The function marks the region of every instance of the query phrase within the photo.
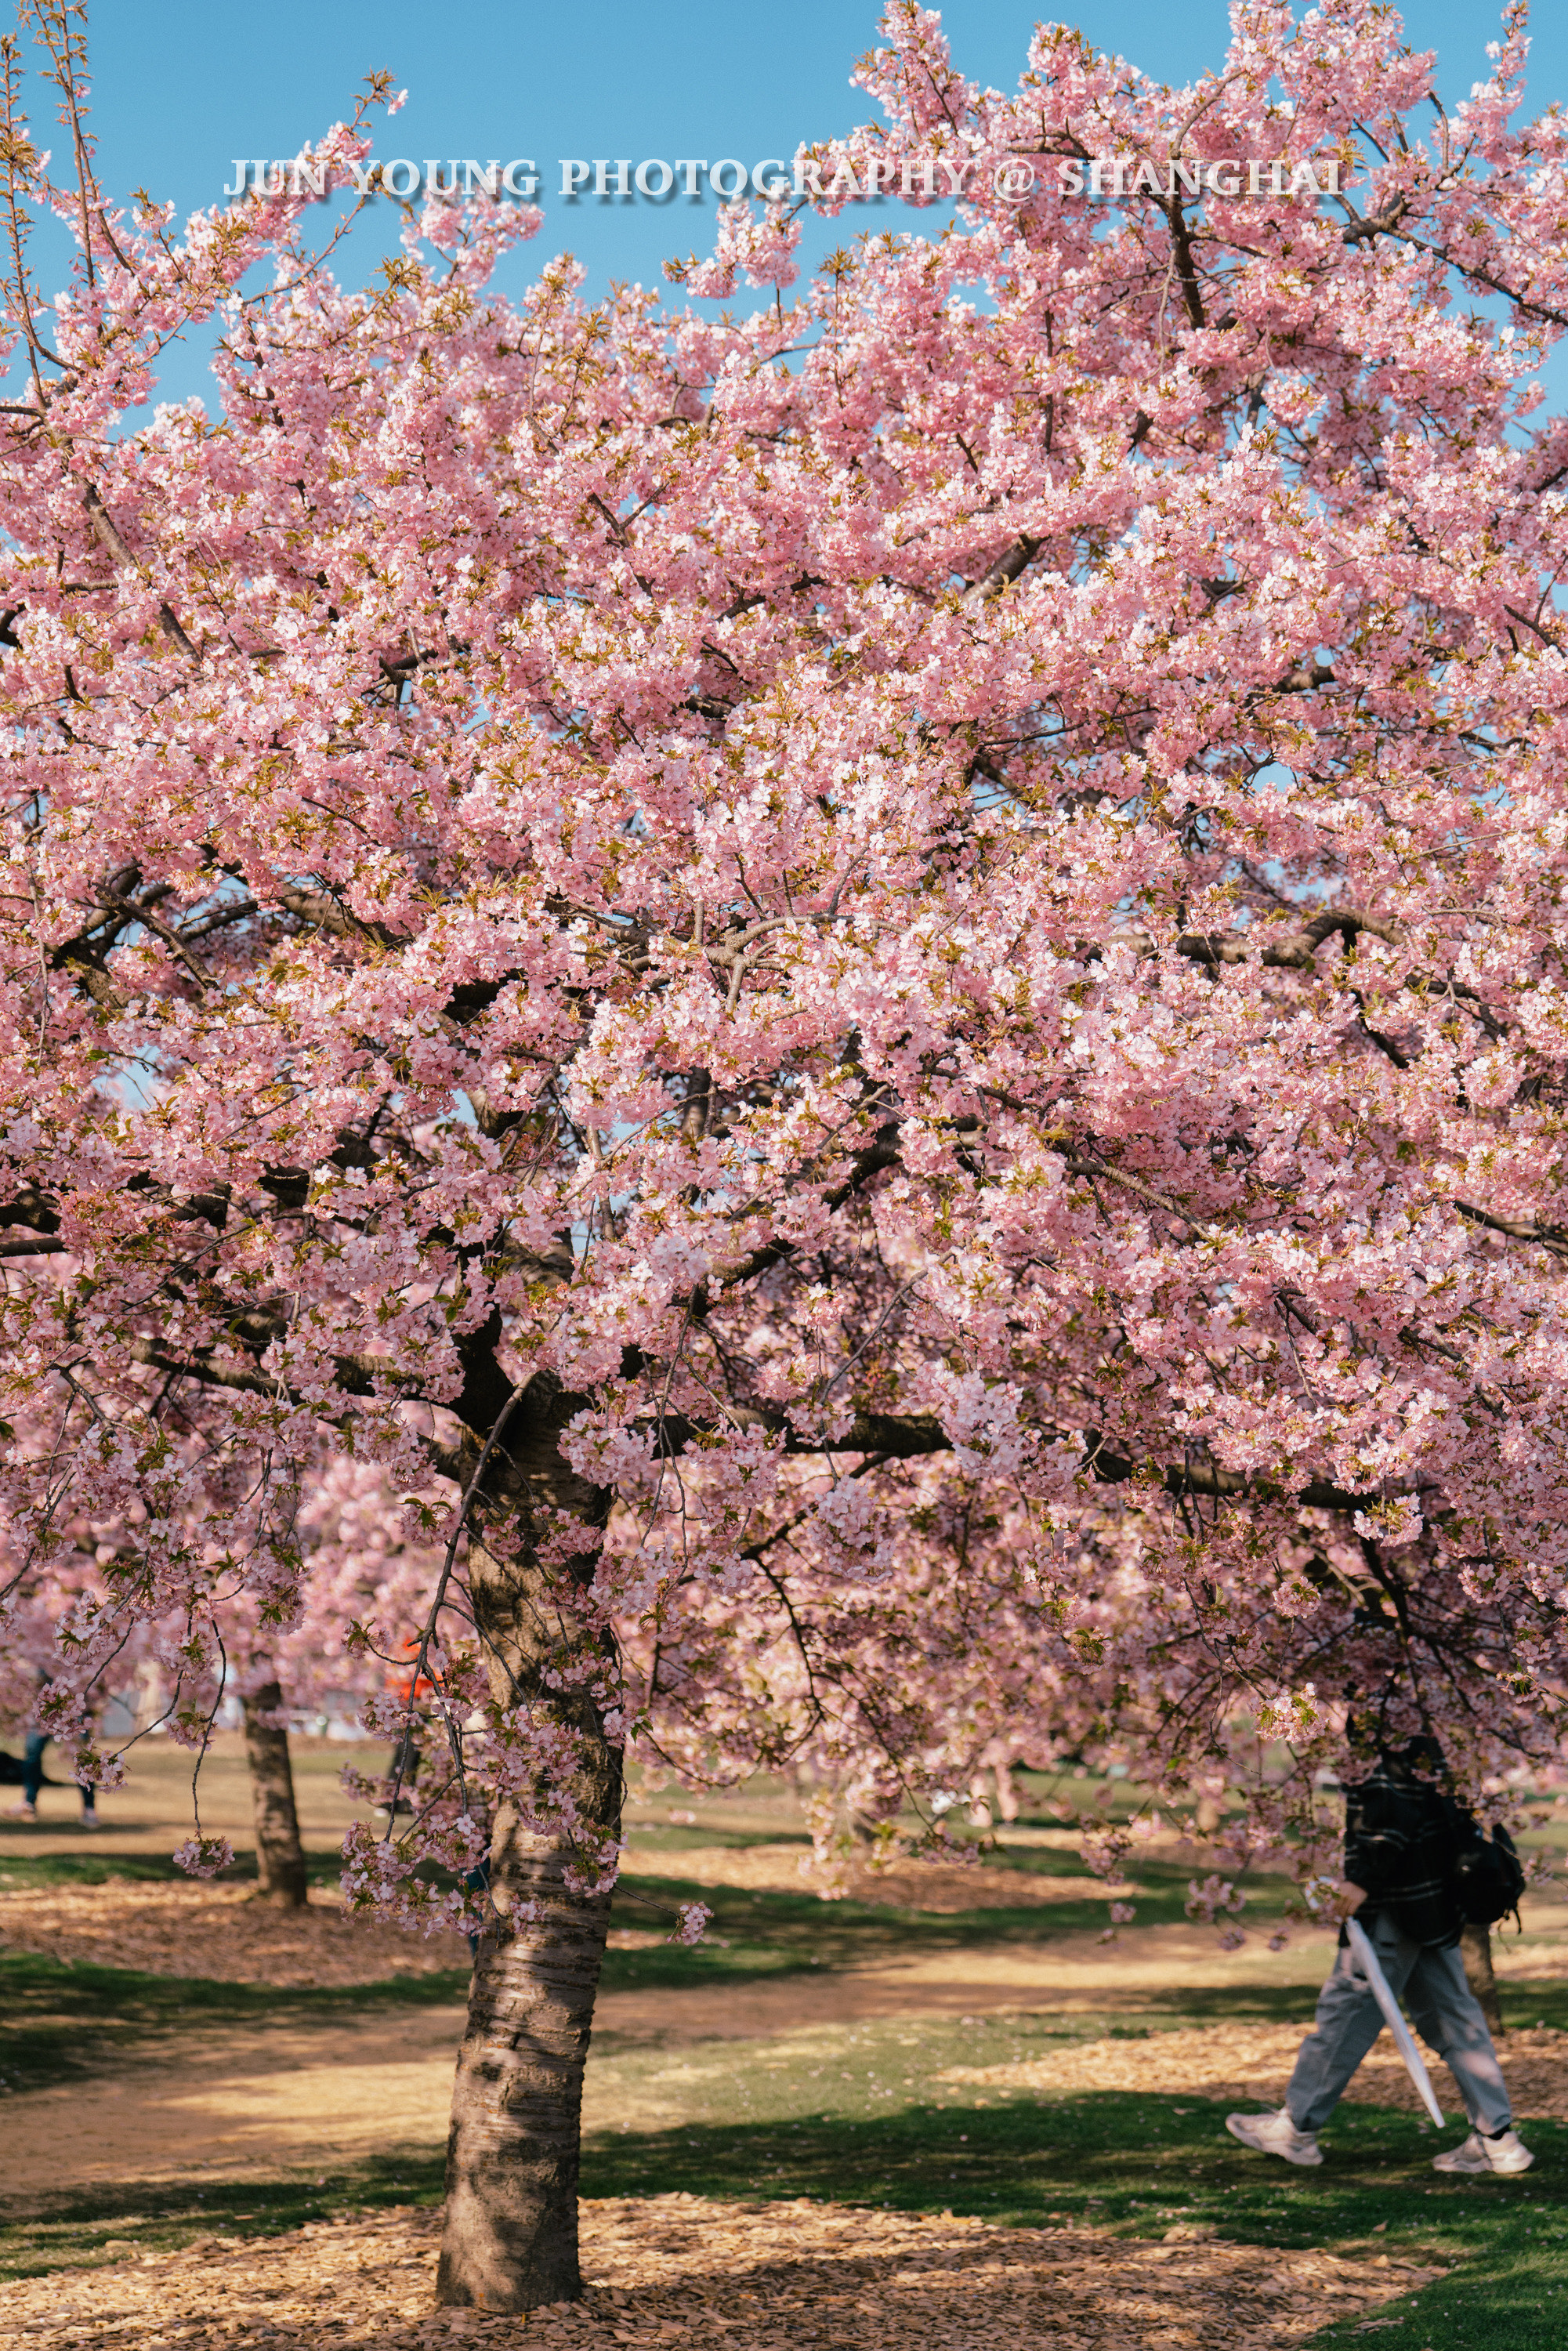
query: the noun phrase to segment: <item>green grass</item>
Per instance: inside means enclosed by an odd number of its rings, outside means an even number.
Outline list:
[[[671,1865],[623,1876],[617,1891],[616,1923],[670,1928],[677,1905],[701,1898],[714,1913],[713,1933],[751,1951],[768,1944],[787,1965],[792,1952],[832,1965],[908,1946],[912,1929],[929,1951],[999,1942],[1032,1941],[1104,1928],[1108,1895],[1081,1896],[1043,1906],[1029,1903],[945,1914],[849,1902],[825,1904],[804,1886],[799,1894],[701,1886],[679,1875],[682,1851],[787,1844],[809,1850],[810,1839],[796,1831],[638,1823],[633,1824],[638,1849]],[[103,1850],[85,1854],[16,1855],[0,1861],[0,1889],[96,1886],[113,1880],[188,1883],[167,1856]],[[1181,1923],[1191,1870],[1186,1865],[1140,1859],[1134,1865],[1139,1925]],[[979,1853],[988,1868],[1024,1878],[1083,1877],[1078,1855],[1061,1849],[1007,1847]],[[1249,1878],[1249,1924],[1281,1915],[1290,1891],[1285,1879]],[[710,1980],[716,1953],[702,1949],[674,1955],[693,1961],[689,1975],[632,1973],[622,1980],[641,1983]],[[311,1885],[336,1887],[341,1871],[341,1853],[335,1847],[307,1852]],[[241,1849],[221,1882],[251,1883],[256,1875],[255,1853]],[[729,1963],[737,1973],[755,1973],[757,1961],[744,1958]]]
[[[15,1951],[0,1951],[0,2093],[38,2089],[102,2070],[156,2034],[193,2028],[235,2028],[265,2023],[325,2023],[389,2008],[430,2006],[467,1999],[467,1970],[392,1978],[367,1986],[280,1989],[225,1981],[165,1977]]]
[[[589,2196],[687,2191],[749,2200],[802,2196],[1028,2223],[1085,2223],[1146,2237],[1186,2222],[1248,2242],[1439,2261],[1451,2273],[1375,2314],[1377,2351],[1452,2351],[1471,2342],[1493,2351],[1568,2351],[1568,2126],[1530,2124],[1537,2167],[1517,2180],[1448,2181],[1429,2171],[1437,2138],[1407,2115],[1342,2107],[1322,2170],[1301,2172],[1246,2154],[1223,2131],[1223,2107],[1201,2097],[1121,2092],[1049,2096],[940,2083],[947,2067],[1002,2063],[1073,2040],[1239,2019],[1307,2022],[1312,1990],[1285,1984],[1186,1990],[1099,2015],[887,2020],[790,2032],[774,2041],[652,2047],[597,2036],[594,2064],[645,2111],[680,2116],[658,2127],[599,2133],[585,2144],[583,2187]],[[605,1989],[706,1988],[891,1957],[1035,1942],[1103,1923],[1103,1897],[946,1915],[820,1902],[812,1894],[701,1886],[679,1876],[683,1850],[802,1839],[702,1825],[637,1832],[656,1858],[618,1890],[614,1923],[666,1932],[677,1902],[705,1900],[719,1941],[695,1949],[666,1944],[606,1955]],[[261,2022],[318,2023],[464,1999],[465,1970],[360,1987],[275,1991],[0,1953],[0,2085],[25,2088],[90,2074],[182,2028],[246,2030]],[[108,2186],[0,2230],[0,2275],[30,2274],[225,2235],[273,2233],[338,2213],[439,2200],[443,2152],[432,2146],[239,2185]],[[82,1884],[174,1875],[162,1858],[97,1854],[6,1860],[0,1884]],[[1140,1862],[1139,1924],[1180,1918],[1188,1870]],[[1568,2026],[1568,1981],[1503,1988],[1509,2022]],[[1026,1876],[1078,1876],[1082,1865],[1067,1851],[1017,1847],[987,1860]],[[1279,1906],[1282,1887],[1253,1889],[1248,1922]],[[1350,2323],[1311,2338],[1317,2351],[1352,2343]],[[312,1855],[314,1876],[332,1876],[336,1855]]]
[[[792,2033],[780,2040],[627,2052],[596,2059],[630,2095],[656,2100],[686,2117],[662,2128],[599,2132],[585,2143],[582,2189],[589,2197],[691,2192],[750,2201],[802,2197],[978,2216],[1005,2224],[1085,2224],[1145,2238],[1183,2223],[1239,2241],[1437,2262],[1450,2273],[1377,2312],[1379,2351],[1451,2351],[1469,2342],[1494,2351],[1568,2351],[1568,2126],[1531,2124],[1537,2168],[1516,2180],[1449,2181],[1429,2170],[1438,2138],[1408,2115],[1345,2106],[1325,2138],[1329,2159],[1320,2171],[1300,2171],[1246,2154],[1223,2131],[1224,2105],[1197,2096],[1124,2092],[1054,2095],[941,2084],[952,2064],[994,2064],[1112,2031],[1136,2038],[1207,2016],[1279,2011],[1276,1995],[1248,1992],[1199,2001],[1185,1994],[1152,2023],[1129,2027],[1111,2015],[1061,2018],[896,2019]],[[369,2162],[234,2185],[106,2188],[0,2230],[0,2275],[22,2276],[221,2236],[277,2233],[335,2214],[439,2201],[443,2151],[434,2147],[390,2151]],[[1312,2337],[1316,2351],[1353,2342],[1352,2322]]]
[[[719,1945],[660,1953],[611,1954],[605,1984],[633,1986],[708,1981],[727,1971],[755,1973],[758,1961],[732,1955],[768,1948],[779,1955],[779,1964],[861,1965],[884,1956],[1031,1943],[1104,1928],[1108,1897],[1096,1896],[1012,1907],[987,1907],[953,1914],[845,1901],[825,1904],[808,1888],[798,1894],[705,1886],[678,1876],[678,1853],[673,1853],[670,1875],[642,1870],[621,1878],[613,1913],[617,1926],[668,1927],[678,1905],[701,1900],[713,1914],[709,1933]],[[1135,1901],[1139,1926],[1182,1923],[1191,1871],[1181,1865],[1141,1863]],[[1082,1865],[1071,1855],[1047,1851],[1007,1855],[1007,1869],[1025,1877],[1082,1876]],[[1248,1924],[1270,1920],[1282,1913],[1288,1890],[1283,1880],[1261,1880],[1249,1896]]]
[[[1345,2105],[1324,2138],[1328,2159],[1320,2170],[1300,2170],[1247,2153],[1224,2132],[1225,2105],[1196,2095],[1110,2092],[1062,2095],[941,2084],[946,2069],[1024,2061],[1070,2038],[1151,2037],[1164,2028],[1254,2016],[1308,2023],[1312,1994],[1300,1986],[1174,1993],[1146,2022],[1105,2016],[887,2020],[757,2043],[626,2053],[613,2062],[628,2093],[679,2099],[688,2120],[663,2130],[598,2134],[585,2147],[584,2192],[634,2195],[674,2189],[747,2199],[810,2196],[915,2210],[948,2210],[1012,2224],[1085,2223],[1145,2238],[1186,2223],[1235,2241],[1435,2262],[1451,2273],[1378,2311],[1377,2342],[1397,2351],[1450,2351],[1470,2341],[1496,2351],[1568,2351],[1568,2126],[1531,2123],[1535,2169],[1513,2179],[1449,2179],[1430,2171],[1432,2155],[1462,2135],[1457,2123],[1442,2137],[1408,2115]],[[1524,2022],[1568,2008],[1568,1987],[1532,1985]],[[1357,2320],[1312,2336],[1313,2346],[1350,2345]]]
[[[102,1848],[89,1854],[9,1855],[0,1861],[0,1891],[57,1886],[88,1886],[120,1881],[191,1884],[190,1877],[165,1855],[137,1853],[123,1854]],[[337,1847],[306,1852],[308,1882],[312,1886],[337,1887],[342,1875],[342,1851]],[[255,1850],[236,1849],[234,1864],[215,1876],[220,1884],[253,1882],[257,1875]]]
[[[363,2163],[235,2184],[152,2186],[140,2181],[83,2196],[56,2199],[47,2217],[0,2221],[0,2282],[66,2270],[99,2267],[134,2253],[163,2252],[214,2239],[235,2240],[281,2233],[313,2221],[400,2207],[438,2204],[443,2195],[444,2150],[422,2147],[385,2153]]]
[[[1493,2351],[1558,2351],[1568,2343],[1568,2126],[1531,2125],[1538,2167],[1519,2180],[1439,2180],[1428,2168],[1437,2140],[1406,2116],[1362,2107],[1334,2132],[1331,2157],[1320,2172],[1299,2172],[1245,2153],[1223,2131],[1224,2106],[1198,2098],[1104,2092],[994,2108],[917,2103],[871,2119],[828,2111],[599,2140],[586,2153],[585,2193],[632,2195],[674,2189],[750,2199],[812,2196],[910,2210],[946,2210],[1011,2224],[1080,2222],[1155,2239],[1175,2224],[1207,2226],[1231,2241],[1456,2264],[1447,2277],[1380,2310],[1379,2343],[1397,2351],[1485,2343]],[[1313,2336],[1322,2346],[1353,2340],[1349,2325]]]
[[[1438,2136],[1406,2114],[1344,2105],[1325,2139],[1329,2160],[1311,2172],[1249,2155],[1224,2133],[1225,2105],[1198,2096],[1124,2092],[1054,2095],[940,2084],[946,2068],[1026,2060],[1069,2038],[1149,2037],[1165,2028],[1254,2015],[1308,2022],[1312,1994],[1298,1987],[1174,1994],[1146,2024],[1107,2016],[889,2020],[758,2043],[627,2053],[613,2062],[628,2092],[678,2096],[689,2120],[664,2130],[599,2134],[585,2147],[584,2191],[591,2195],[688,2192],[750,2199],[810,2196],[914,2210],[948,2210],[1012,2224],[1083,2223],[1149,2238],[1180,2223],[1279,2249],[1312,2247],[1441,2264],[1450,2275],[1378,2311],[1377,2340],[1396,2351],[1448,2351],[1470,2340],[1497,2351],[1568,2351],[1568,2126],[1531,2124],[1537,2167],[1518,2179],[1450,2180],[1431,2173],[1431,2156],[1460,2132]],[[1352,2342],[1351,2325],[1313,2336],[1315,2346]]]

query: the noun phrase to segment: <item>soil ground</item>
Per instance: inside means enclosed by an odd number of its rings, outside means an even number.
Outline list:
[[[979,1865],[907,1866],[821,1903],[793,1798],[778,1791],[719,1805],[641,1804],[599,2007],[585,2112],[585,2304],[529,2321],[529,2339],[903,2346],[975,2351],[1005,2325],[1022,2346],[1290,2345],[1375,2328],[1389,2351],[1448,2351],[1476,2322],[1495,2346],[1568,2346],[1568,1907],[1538,1901],[1498,1960],[1512,2023],[1504,2066],[1542,2163],[1522,2181],[1427,2185],[1432,2140],[1386,2038],[1357,2078],[1324,2173],[1295,2173],[1244,2157],[1220,2129],[1227,2105],[1277,2101],[1332,1946],[1315,1934],[1228,1953],[1180,1917],[1180,1896],[1204,1857],[1155,1847],[1139,1862],[1138,1925],[1103,1945],[1104,1895],[1048,1820],[1020,1825]],[[404,2344],[467,2332],[510,2342],[520,2324],[430,2311],[431,2233],[467,1959],[460,1939],[412,1938],[341,1915],[329,1850],[354,1811],[336,1782],[345,1749],[301,1740],[295,1762],[317,1886],[303,1917],[265,1910],[243,1882],[198,1886],[169,1877],[162,1857],[184,1831],[185,1760],[162,1752],[91,1838],[76,1823],[74,1791],[47,1791],[39,1823],[0,1825],[0,1963],[12,2027],[0,2198],[15,2283],[0,2290],[0,2327],[51,2351],[113,2344]],[[247,1793],[235,1740],[204,1777],[203,1823],[243,1840]],[[673,1905],[697,1888],[716,1909],[714,1947],[688,1954],[666,1943]],[[1280,1891],[1262,1888],[1257,1908],[1274,1926]]]
[[[999,2335],[1066,2351],[1171,2345],[1207,2351],[1269,2351],[1313,2335],[1328,2316],[1359,2320],[1442,2272],[1384,2256],[1353,2262],[1318,2251],[1282,2257],[1260,2248],[1186,2241],[1151,2246],[1080,2231],[996,2228],[970,2219],[866,2212],[801,2200],[756,2207],[674,2196],[590,2202],[583,2216],[584,2269],[593,2282],[584,2303],[536,2314],[525,2326],[529,2346],[602,2342],[789,2351],[824,2342],[847,2351],[988,2351]],[[228,2346],[247,2342],[405,2347],[450,2336],[502,2346],[523,2335],[519,2321],[430,2311],[436,2222],[429,2213],[402,2212],[230,2248],[210,2243],[74,2282],[68,2302],[48,2281],[10,2289],[9,2322],[39,2351],[82,2345]]]

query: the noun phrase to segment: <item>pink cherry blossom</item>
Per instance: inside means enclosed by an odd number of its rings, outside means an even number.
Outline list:
[[[444,2299],[524,2308],[578,2290],[569,2155],[630,1758],[693,1789],[800,1771],[825,1860],[931,1839],[982,1771],[1119,1768],[1214,1858],[1192,1901],[1233,1946],[1249,1871],[1333,1876],[1341,1781],[1377,1745],[1435,1729],[1464,1792],[1497,1818],[1563,1768],[1568,1538],[1565,1140],[1568,430],[1540,388],[1568,315],[1568,122],[1520,120],[1522,11],[1461,107],[1430,105],[1431,67],[1366,0],[1239,15],[1225,65],[1173,91],[1045,26],[1011,97],[965,79],[932,14],[895,0],[861,84],[878,119],[810,152],[846,243],[808,282],[785,215],[735,208],[678,298],[625,287],[594,306],[565,261],[510,302],[490,272],[535,218],[477,200],[411,217],[395,263],[361,291],[287,194],[194,217],[114,204],[6,152],[20,207],[54,206],[82,239],[73,282],[49,307],[14,277],[0,501],[0,679],[9,752],[0,1012],[2,1514],[16,1655],[48,1666],[37,1719],[76,1740],[120,1661],[151,1661],[198,1750],[229,1624],[259,1660],[316,1626],[306,1677],[360,1656],[364,1719],[383,1737],[421,1711],[419,1806],[350,1843],[354,1900],[479,1936],[475,2005],[459,2072]],[[1015,158],[1338,158],[1343,201],[1224,193],[998,193]],[[400,1518],[395,1604],[340,1605],[308,1513],[349,1463]],[[963,180],[957,226],[857,231],[852,189],[904,168]],[[558,2186],[521,2258],[474,2150],[503,2144]],[[147,408],[172,336],[219,330],[212,402]],[[558,2086],[510,2105],[510,2017],[538,2005]],[[315,146],[340,189],[372,144],[366,110]],[[1082,1823],[1109,1885],[1133,1834],[1105,1806]],[[772,298],[712,313],[744,278]]]

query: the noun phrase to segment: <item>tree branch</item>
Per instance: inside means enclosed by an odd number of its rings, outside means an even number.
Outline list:
[[[992,599],[1021,574],[1042,543],[1040,539],[1020,534],[988,570],[966,590],[963,600],[966,604],[977,603]]]
[[[1388,1498],[1380,1494],[1354,1492],[1325,1480],[1312,1479],[1291,1495],[1275,1480],[1252,1473],[1228,1470],[1207,1463],[1163,1468],[1149,1464],[1150,1473],[1172,1497],[1190,1496],[1215,1499],[1254,1499],[1270,1503],[1292,1500],[1301,1508],[1349,1511],[1371,1507]],[[1108,1450],[1099,1432],[1085,1429],[1086,1464],[1099,1482],[1127,1482],[1137,1473],[1137,1466],[1131,1458]]]
[[[1479,1226],[1513,1238],[1542,1245],[1560,1256],[1568,1256],[1568,1233],[1561,1228],[1530,1223],[1500,1217],[1464,1200],[1456,1200],[1455,1206],[1462,1217]]]
[[[113,522],[95,486],[88,484],[83,499],[93,530],[118,569],[141,574],[141,570]],[[159,618],[166,637],[196,666],[200,666],[200,655],[166,600],[159,604]]]

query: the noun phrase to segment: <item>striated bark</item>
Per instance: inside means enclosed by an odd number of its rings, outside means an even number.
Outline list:
[[[1490,1931],[1486,1926],[1467,1925],[1462,1933],[1460,1948],[1467,1980],[1482,2011],[1494,2039],[1502,2036],[1504,2030],[1498,1988],[1492,1964]]]
[[[306,1907],[308,1896],[306,1863],[298,1829],[287,1729],[261,1719],[282,1711],[283,1702],[279,1683],[274,1678],[244,1699],[245,1732],[253,1797],[257,1857],[258,1897],[286,1909]]]
[[[539,1836],[502,1806],[492,1836],[491,1892],[500,1917],[480,1939],[455,2082],[447,2161],[445,2222],[436,2292],[439,2304],[517,2313],[580,2295],[577,2210],[580,2105],[593,2009],[608,1925],[610,1897],[571,1892],[566,1875],[579,1855],[565,1836]],[[573,1588],[591,1578],[594,1549],[544,1571],[537,1554],[545,1505],[601,1530],[610,1497],[575,1477],[555,1449],[559,1429],[582,1401],[536,1377],[497,1481],[523,1534],[517,1555],[497,1558],[476,1536],[469,1551],[469,1583],[495,1695],[511,1704],[525,1697],[576,1733],[580,1758],[570,1791],[582,1815],[598,1828],[619,1834],[622,1763],[591,1698],[558,1694],[559,1669],[600,1663],[600,1644],[573,1604]]]
[[[526,1834],[508,1821],[498,1825],[493,1850],[493,1887],[501,1901],[532,1901],[534,1918],[483,1936],[476,1957],[465,2036],[458,2062],[448,2147],[445,2221],[437,2284],[438,2303],[518,2313],[580,2295],[577,2202],[582,2083],[610,1907],[609,1896],[586,1897],[570,1893],[561,1882],[568,1855],[559,1844]]]

